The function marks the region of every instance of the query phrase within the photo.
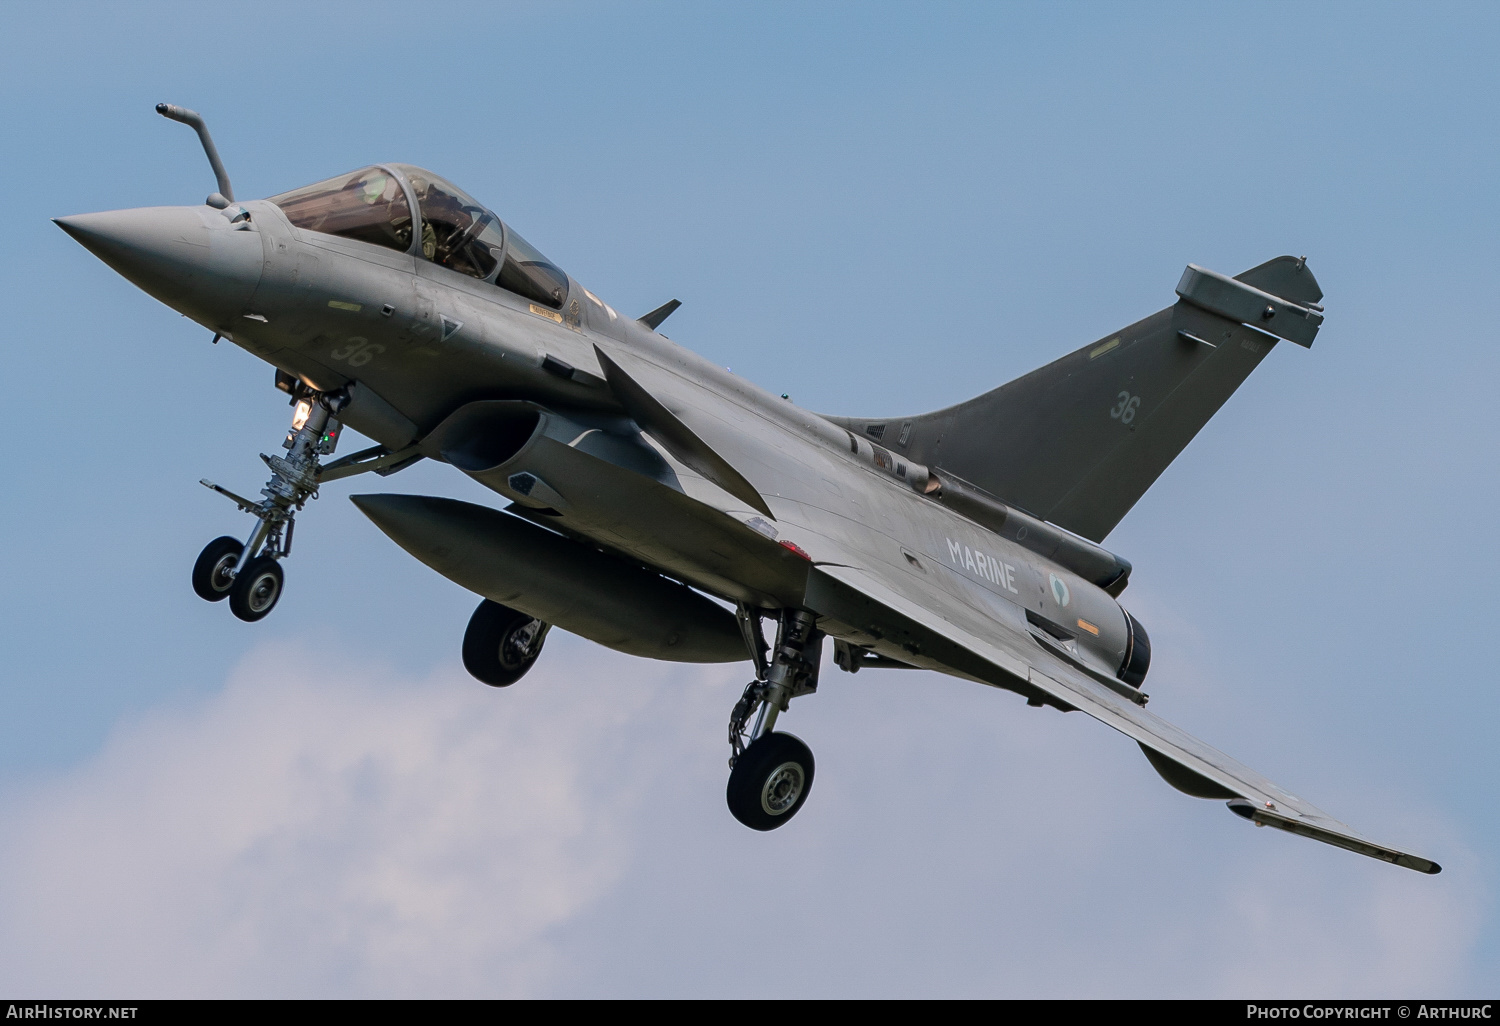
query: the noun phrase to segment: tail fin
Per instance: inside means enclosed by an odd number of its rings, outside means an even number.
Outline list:
[[[1303,260],[1283,255],[1231,279],[1190,265],[1178,285],[1178,303],[986,394],[944,410],[894,422],[835,417],[842,426],[865,435],[935,469],[945,469],[1006,501],[1095,542],[1105,537],[1282,337],[1309,347],[1322,321],[1321,290]]]

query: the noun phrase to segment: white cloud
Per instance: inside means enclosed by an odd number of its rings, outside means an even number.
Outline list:
[[[122,726],[97,757],[54,779],[14,785],[2,804],[7,831],[0,841],[0,988],[45,996],[678,994],[1216,995],[1442,993],[1475,988],[1474,946],[1489,904],[1479,865],[1438,819],[1410,813],[1450,871],[1431,879],[1241,822],[1217,805],[1185,799],[1161,785],[1129,742],[1085,718],[1027,709],[1012,696],[920,673],[829,674],[820,695],[798,700],[782,724],[812,742],[820,760],[814,797],[794,825],[766,836],[740,829],[723,809],[724,722],[744,671],[737,667],[682,667],[632,660],[556,635],[542,664],[516,688],[491,692],[450,666],[418,682],[369,666],[351,668],[338,654],[264,648],[212,698]]]
[[[31,788],[9,801],[1,891],[0,981],[11,991],[142,995],[261,994],[531,994],[545,988],[558,959],[545,934],[616,884],[629,858],[628,812],[641,799],[641,774],[612,772],[611,761],[629,757],[627,727],[651,702],[649,689],[549,689],[544,679],[497,693],[451,670],[415,683],[366,667],[319,674],[316,667],[342,663],[307,651],[263,650],[240,669],[220,694],[193,708],[172,710],[122,728],[98,757],[63,778]],[[575,672],[598,671],[604,659],[577,652],[568,661]]]

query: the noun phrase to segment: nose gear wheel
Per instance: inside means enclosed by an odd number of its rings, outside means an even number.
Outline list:
[[[192,572],[192,583],[195,593],[206,601],[215,602],[228,598],[235,579],[235,573],[243,548],[243,542],[231,536],[223,536],[208,543],[199,555]]]
[[[284,579],[282,570],[276,559],[263,554],[251,561],[235,578],[229,595],[231,612],[238,618],[248,622],[255,622],[269,614],[276,604],[282,592]]]

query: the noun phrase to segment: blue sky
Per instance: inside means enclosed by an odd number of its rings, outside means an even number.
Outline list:
[[[1483,994],[1500,981],[1494,723],[1496,336],[1498,13],[1483,5],[354,4],[6,5],[0,136],[5,142],[6,438],[0,566],[0,990],[52,995],[727,994],[1030,995]],[[1187,261],[1232,274],[1279,253],[1305,254],[1326,291],[1329,320],[1312,351],[1280,346],[1108,540],[1138,568],[1124,600],[1154,638],[1153,708],[1375,837],[1412,845],[1448,868],[1429,879],[1246,824],[1162,785],[1131,743],[1089,720],[1033,711],[991,690],[922,674],[835,676],[783,720],[818,752],[818,791],[788,830],[751,837],[723,809],[724,724],[740,675],[637,661],[555,634],[540,667],[519,687],[495,694],[463,676],[457,645],[474,600],[396,550],[331,486],[302,519],[285,597],[271,619],[247,626],[191,595],[186,571],[205,540],[246,526],[198,477],[253,492],[287,415],[268,368],[137,292],[47,222],[64,213],[199,201],[213,181],[192,134],[151,112],[161,99],[205,112],[240,197],[264,196],[379,159],[427,165],[480,197],[589,288],[628,312],[680,297],[672,337],[811,409],[874,416],[931,409],[985,390],[1165,305]],[[458,475],[424,464],[386,482],[391,489],[484,499]],[[758,952],[798,951],[771,979],[755,976]]]

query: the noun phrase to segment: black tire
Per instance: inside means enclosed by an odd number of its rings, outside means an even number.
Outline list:
[[[244,546],[238,539],[228,536],[216,538],[206,545],[198,557],[192,572],[192,584],[194,592],[201,598],[210,602],[215,602],[228,598],[234,582],[234,573]]]
[[[263,555],[252,560],[237,574],[230,595],[230,609],[237,618],[247,622],[255,622],[268,615],[275,606],[283,589],[284,576],[278,561],[272,557]]]
[[[801,740],[789,734],[771,733],[752,743],[738,758],[729,778],[726,795],[729,809],[738,821],[752,829],[768,831],[785,824],[800,810],[811,790],[815,766],[811,751]]]
[[[522,678],[535,663],[541,651],[548,625],[527,614],[486,599],[471,616],[463,639],[462,656],[465,669],[478,680],[493,687],[507,687]]]

